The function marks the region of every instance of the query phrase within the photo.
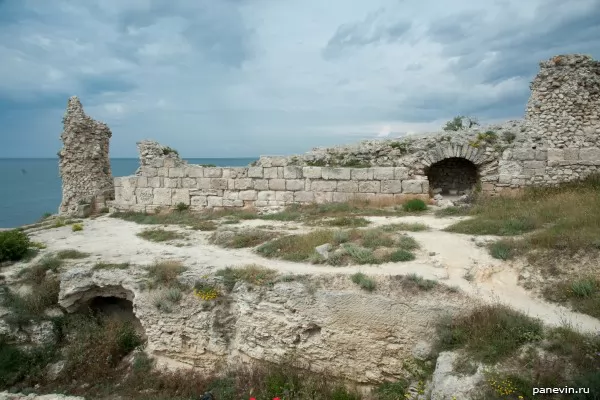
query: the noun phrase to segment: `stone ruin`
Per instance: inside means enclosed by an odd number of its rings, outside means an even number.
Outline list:
[[[528,186],[552,185],[581,179],[600,170],[600,63],[587,55],[560,55],[540,63],[540,71],[531,84],[531,93],[524,120],[514,120],[499,124],[408,136],[392,140],[369,140],[350,145],[315,149],[305,154],[285,157],[263,156],[246,168],[215,168],[187,164],[171,149],[151,141],[139,142],[140,167],[134,176],[114,178],[115,199],[109,203],[111,210],[153,212],[158,208],[173,207],[181,203],[194,209],[233,207],[278,207],[293,204],[347,201],[353,199],[372,199],[397,200],[419,197],[457,196],[479,192],[489,195],[510,194]],[[68,195],[62,202],[71,205],[100,188],[109,188],[110,168],[107,163],[98,164],[86,161],[86,177],[98,179],[99,184],[89,189],[78,186],[77,197],[71,183],[62,191]],[[67,146],[61,159],[61,167],[69,159]],[[90,145],[84,144],[81,154],[89,154]],[[74,131],[70,124],[65,123],[65,132]],[[98,139],[102,135],[81,133]],[[88,160],[89,156],[78,156],[76,160]],[[108,177],[98,172],[108,170]],[[88,130],[93,132],[98,129],[95,125]],[[109,130],[101,124],[104,133]]]
[[[114,189],[109,156],[109,140],[112,134],[109,128],[106,124],[96,121],[85,114],[80,100],[76,96],[69,98],[66,112],[63,118],[64,129],[61,135],[63,147],[59,152],[59,169],[62,180],[62,199],[59,209],[59,214],[64,215],[83,217],[87,216],[94,212],[106,207],[106,201],[114,198]]]

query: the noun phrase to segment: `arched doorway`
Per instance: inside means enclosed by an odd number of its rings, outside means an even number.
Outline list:
[[[479,176],[478,169],[476,165],[467,159],[458,157],[453,157],[444,159],[429,166],[425,171],[428,178],[431,194],[454,195],[461,195],[472,192],[478,182]]]

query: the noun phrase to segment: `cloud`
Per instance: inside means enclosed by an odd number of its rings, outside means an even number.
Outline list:
[[[88,114],[109,124],[113,132],[111,151],[112,156],[135,156],[135,141],[151,137],[179,149],[184,156],[248,156],[299,153],[316,146],[333,145],[368,138],[397,136],[405,133],[436,130],[456,114],[477,116],[481,121],[522,117],[528,94],[528,84],[537,72],[539,62],[556,54],[578,52],[600,57],[600,0],[580,0],[573,2],[550,0],[476,2],[472,0],[456,0],[451,7],[440,7],[437,1],[404,2],[381,0],[351,4],[343,0],[292,0],[280,3],[267,0],[136,0],[42,1],[33,0],[0,0],[0,125],[0,156],[53,156],[60,146],[61,120],[68,96],[79,95]]]

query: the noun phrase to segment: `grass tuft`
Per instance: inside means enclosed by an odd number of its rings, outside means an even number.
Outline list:
[[[177,232],[166,230],[159,228],[153,229],[146,229],[136,235],[139,237],[150,241],[157,242],[161,242],[185,238],[185,235]]]
[[[365,274],[359,272],[354,274],[351,277],[352,282],[353,282],[361,287],[361,289],[367,290],[367,291],[371,292],[376,289],[376,284],[374,280],[366,276]]]

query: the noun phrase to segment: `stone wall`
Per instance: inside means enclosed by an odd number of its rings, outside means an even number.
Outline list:
[[[158,207],[171,207],[183,202],[195,210],[207,208],[236,207],[268,207],[310,203],[340,202],[356,199],[383,199],[400,202],[404,199],[418,197],[427,198],[429,189],[427,180],[409,176],[407,168],[400,167],[352,168],[281,166],[234,167],[225,168],[183,164],[177,166],[175,160],[166,158],[157,158],[149,165],[140,167],[137,176],[114,178],[116,201],[111,204],[114,210],[133,210],[143,212],[153,212]]]
[[[86,115],[80,102],[77,97],[71,97],[68,101],[67,109],[63,119],[64,129],[61,135],[63,147],[58,154],[59,158],[59,169],[62,180],[62,199],[58,214],[69,215],[86,216],[95,209],[103,208],[105,201],[114,197],[113,183],[109,158],[109,140],[112,134],[110,130],[106,124],[96,121]]]

